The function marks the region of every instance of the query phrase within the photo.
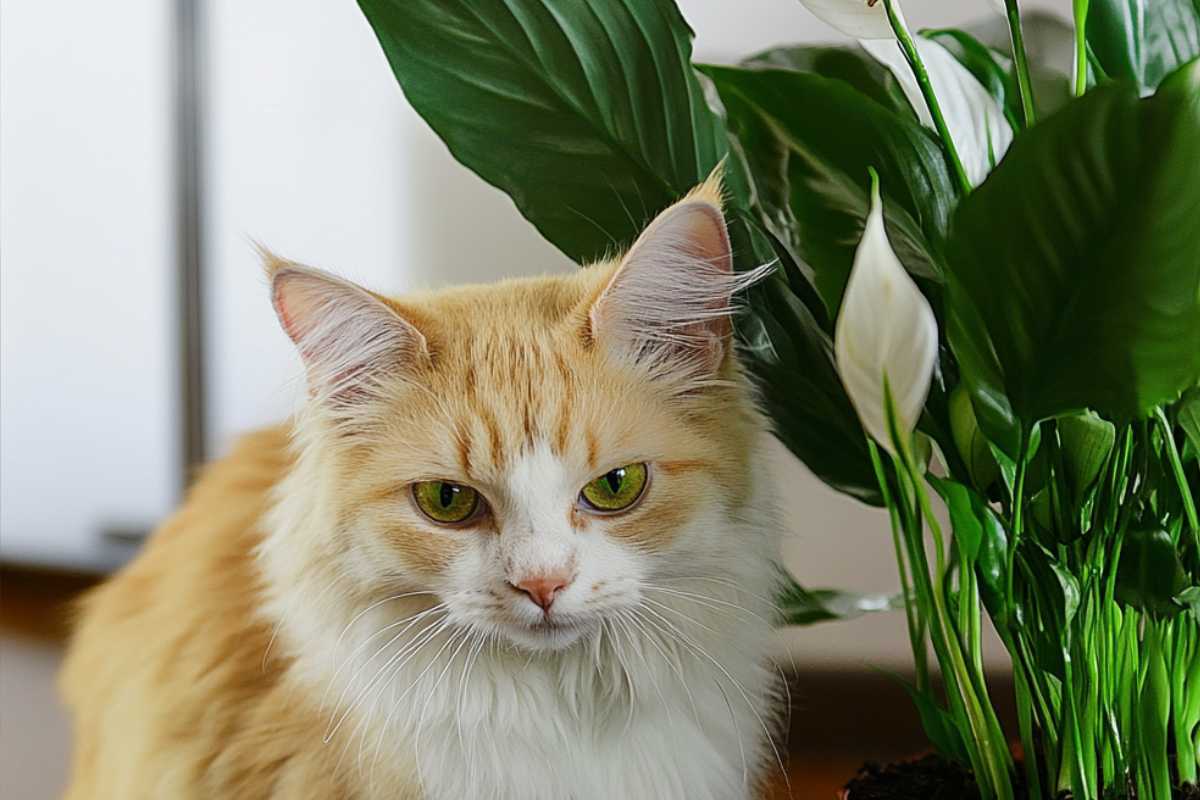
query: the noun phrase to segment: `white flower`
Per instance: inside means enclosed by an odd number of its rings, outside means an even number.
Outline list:
[[[861,39],[894,39],[894,33],[887,16],[884,0],[799,0],[807,9],[820,19],[850,37]],[[897,5],[897,14],[901,13]]]
[[[990,0],[991,4],[1001,16],[1007,17],[1007,10],[1005,0]]]
[[[888,242],[877,181],[873,179],[871,206],[843,298],[835,333],[835,352],[838,371],[848,395],[869,435],[894,454],[898,451],[888,430],[884,386],[885,379],[891,396],[898,434],[905,439],[912,435],[928,394],[938,348],[938,328],[932,309],[898,259]]]
[[[1006,152],[1013,138],[1013,132],[1000,106],[982,84],[941,44],[917,35],[914,42],[928,73],[933,90],[968,178],[973,185],[980,184]],[[892,72],[924,125],[934,129],[933,119],[914,75],[897,41],[864,40],[859,43],[869,54]]]

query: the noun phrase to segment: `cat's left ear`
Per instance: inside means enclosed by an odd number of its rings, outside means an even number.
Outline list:
[[[287,262],[266,253],[264,259],[271,284],[271,299],[282,327],[295,344],[306,367],[310,392],[317,397],[345,406],[370,395],[384,378],[401,376],[412,371],[428,354],[426,339],[420,331],[382,298],[350,282],[323,271]]]
[[[662,212],[640,235],[590,309],[589,319],[592,336],[600,344],[614,349],[624,357],[647,363],[657,370],[700,376],[718,371],[730,346],[733,294],[759,277],[751,273],[737,275],[733,271],[730,243],[722,211],[719,177],[715,175],[679,202]]]

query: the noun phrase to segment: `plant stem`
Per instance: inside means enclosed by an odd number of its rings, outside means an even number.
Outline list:
[[[872,463],[890,519],[897,563],[904,600],[904,606],[911,648],[913,652],[917,690],[923,692],[928,691],[930,685],[925,641],[923,636],[924,628],[919,609],[913,609],[917,599],[914,594],[903,550],[901,524],[900,518],[889,488],[885,471],[875,443],[867,436],[867,443]]]
[[[934,541],[936,565],[932,578],[932,596],[934,607],[932,631],[941,642],[940,650],[946,657],[942,664],[947,679],[953,675],[965,710],[972,735],[980,750],[979,754],[988,773],[987,777],[997,796],[1003,800],[1011,800],[1013,796],[1010,773],[1011,759],[997,719],[985,686],[976,687],[967,666],[960,638],[956,635],[951,616],[946,605],[946,586],[945,541],[940,524],[933,512],[921,482],[921,477],[907,450],[901,449],[902,468],[911,481],[921,515],[929,526]]]
[[[944,145],[948,159],[964,195],[970,193],[972,186],[967,176],[930,81],[928,73],[913,40],[895,6],[896,0],[884,0],[886,12],[899,44],[908,62],[928,107],[936,129]]]
[[[1023,764],[1027,778],[1028,792],[1030,797],[1042,797],[1041,783],[1037,761],[1037,752],[1033,732],[1033,716],[1034,712],[1032,691],[1023,660],[1010,631],[997,625],[997,630],[1009,653],[1013,668],[1015,702],[1018,713],[1018,726],[1024,754]]]
[[[1005,0],[1005,3],[1019,90],[1021,99],[1024,121],[1024,127],[1028,128],[1033,125],[1036,120],[1036,113],[1028,59],[1024,41],[1021,18],[1017,0]]]
[[[1197,509],[1184,471],[1179,453],[1175,443],[1172,428],[1162,408],[1158,407],[1155,411],[1155,416],[1160,427],[1166,451],[1182,498],[1186,517],[1193,534],[1193,542],[1197,549],[1197,554],[1200,555],[1200,522],[1198,518]]]
[[[1087,53],[1086,24],[1089,6],[1089,0],[1074,0],[1075,42],[1075,64],[1076,70],[1074,92],[1076,96],[1081,96],[1086,92],[1087,84]]]
[[[1006,593],[1006,600],[1008,608],[1013,608],[1014,594],[1014,581],[1016,554],[1022,529],[1023,496],[1028,457],[1027,451],[1031,435],[1023,429],[1020,436],[1017,456],[1016,473],[1013,491],[1012,529],[1007,556]]]

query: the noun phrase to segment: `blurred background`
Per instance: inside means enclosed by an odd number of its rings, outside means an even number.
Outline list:
[[[362,14],[352,0],[132,0],[62,5],[29,0],[0,0],[0,605],[0,798],[53,798],[63,786],[69,750],[68,727],[52,688],[62,643],[62,602],[132,556],[143,538],[176,505],[193,465],[223,455],[240,432],[283,419],[297,403],[299,365],[271,310],[252,243],[260,242],[286,257],[329,269],[385,293],[574,268],[521,218],[509,199],[457,164],[405,101]],[[893,592],[897,583],[885,515],[828,490],[778,447],[778,478],[790,522],[787,564],[805,585]],[[876,692],[903,713],[904,693],[878,670],[903,669],[910,655],[901,615],[877,616],[780,634],[781,662],[796,672],[797,716],[815,720],[830,696]],[[794,0],[677,0],[696,33],[696,59],[727,63],[774,44],[838,39]],[[1002,25],[987,0],[904,0],[913,26]],[[1068,15],[1068,0],[1023,1],[1023,8]],[[884,722],[840,721],[848,732]]]

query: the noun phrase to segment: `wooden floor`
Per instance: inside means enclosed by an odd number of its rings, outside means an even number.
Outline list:
[[[917,719],[898,680],[868,671],[849,670],[841,672],[800,672],[790,676],[793,705],[784,759],[787,773],[776,776],[767,795],[770,800],[835,800],[841,787],[865,760],[887,761],[919,753],[924,741]],[[10,718],[0,733],[7,736],[22,725],[12,719],[19,711],[31,718],[20,739],[0,743],[0,759],[7,757],[16,763],[38,763],[41,770],[60,770],[60,775],[27,776],[24,783],[15,783],[5,761],[0,760],[0,796],[7,800],[42,800],[61,787],[69,744],[65,741],[66,721],[53,699],[53,675],[67,628],[70,601],[94,582],[95,578],[17,570],[0,566],[0,645],[8,649],[9,675],[0,663],[0,677],[9,682],[0,715]],[[38,654],[32,665],[17,674],[16,650]],[[39,741],[38,734],[53,741]],[[23,681],[30,685],[11,685]]]

